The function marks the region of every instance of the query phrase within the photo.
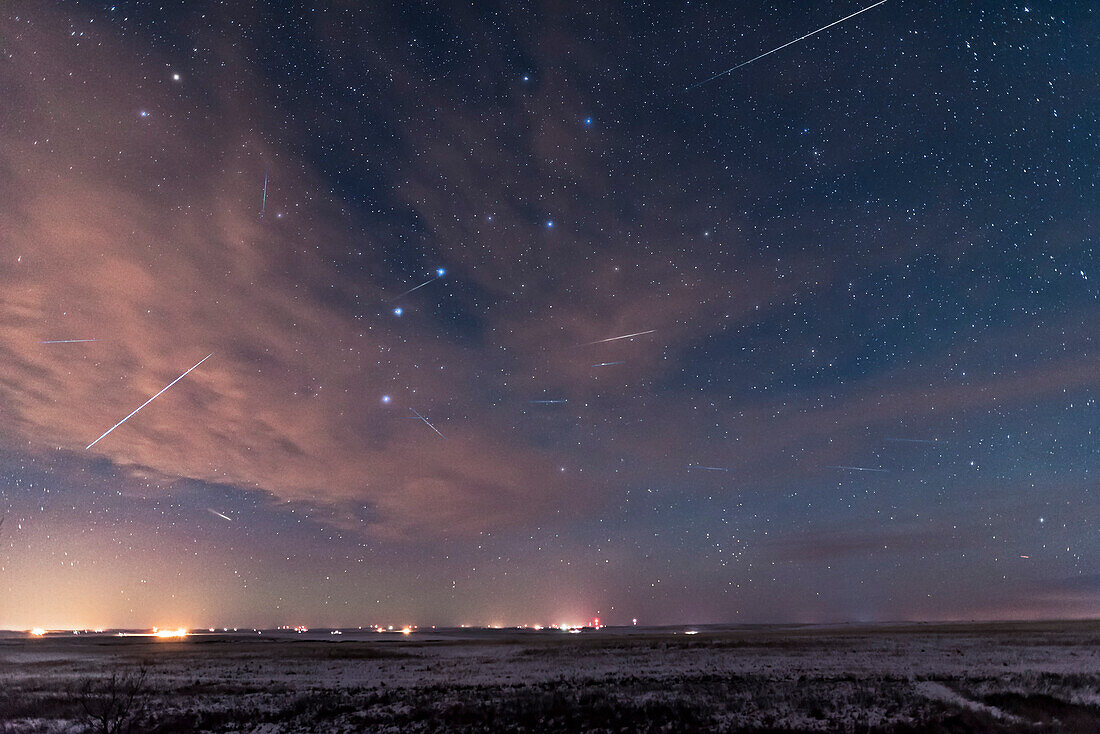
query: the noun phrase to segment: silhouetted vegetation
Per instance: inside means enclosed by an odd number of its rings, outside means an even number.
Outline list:
[[[107,678],[88,678],[81,684],[77,696],[81,711],[80,721],[87,731],[97,734],[131,734],[145,731],[148,727],[140,727],[145,714],[146,700],[150,692],[147,682],[148,668],[144,664],[136,669],[112,672]]]

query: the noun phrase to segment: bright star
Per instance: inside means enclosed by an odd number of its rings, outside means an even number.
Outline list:
[[[181,77],[178,73],[174,73],[172,76],[173,81],[180,81]]]
[[[381,399],[382,404],[390,404],[392,399],[390,395],[383,395]]]
[[[546,222],[546,226],[548,229],[554,227],[554,220],[550,220]]]
[[[589,117],[584,120],[584,124],[587,125],[591,125],[593,121],[594,120],[590,117]]]
[[[400,307],[395,307],[393,310],[393,314],[396,316],[401,316],[403,313],[403,309]]]
[[[437,277],[442,277],[444,276],[446,272],[444,268],[438,268],[436,271]]]

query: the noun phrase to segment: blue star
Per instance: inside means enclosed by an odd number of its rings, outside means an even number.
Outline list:
[[[546,223],[546,228],[551,229],[554,227],[554,221],[549,219]]]
[[[591,125],[593,121],[593,118],[589,117],[584,119],[584,124],[587,126]]]
[[[389,395],[383,395],[380,401],[384,404],[390,404],[391,402],[391,396]]]
[[[446,273],[445,269],[443,268],[437,268],[436,273],[437,277],[443,277]]]
[[[396,316],[400,317],[403,313],[403,309],[400,307],[395,307],[393,310],[393,314]]]

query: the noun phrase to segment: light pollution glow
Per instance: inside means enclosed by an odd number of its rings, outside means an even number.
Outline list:
[[[497,630],[504,629],[555,630],[575,632],[585,629],[601,629],[605,627],[597,616],[587,623],[576,623],[564,622],[545,625],[536,623],[511,626],[496,624],[483,625],[479,628]],[[120,637],[149,637],[159,639],[180,639],[191,636],[192,632],[185,627],[167,628],[154,627],[148,632],[135,632],[125,631],[114,633]],[[392,632],[408,636],[422,628],[414,624],[390,625],[373,624],[366,627],[358,626],[359,630],[373,630],[378,633]],[[35,627],[27,631],[32,637],[43,637],[51,632],[79,634],[91,632],[102,633],[104,628],[86,629],[77,629],[55,628],[51,630],[40,627]],[[310,628],[303,625],[283,625],[275,628],[278,631],[291,631],[301,634],[310,632]],[[222,627],[221,633],[239,632],[240,628]],[[208,627],[206,633],[217,633],[218,627]],[[328,632],[333,635],[342,634],[341,630],[333,629]],[[477,625],[460,625],[461,628],[476,629]],[[262,633],[262,630],[252,628],[250,632]]]

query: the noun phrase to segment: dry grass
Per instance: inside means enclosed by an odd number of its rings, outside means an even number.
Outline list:
[[[1100,624],[1055,626],[988,625],[708,630],[691,638],[664,630],[632,635],[502,635],[487,639],[319,642],[210,638],[167,644],[106,639],[6,641],[0,644],[0,734],[67,731],[217,732],[506,731],[1007,732],[1100,732]]]

